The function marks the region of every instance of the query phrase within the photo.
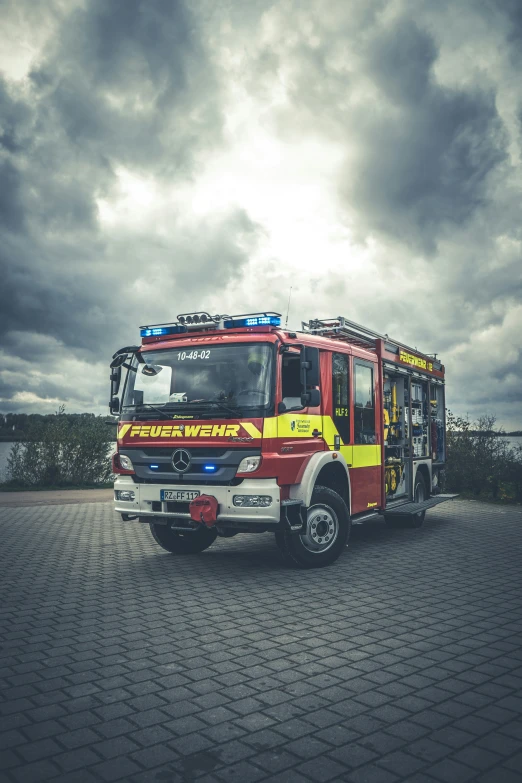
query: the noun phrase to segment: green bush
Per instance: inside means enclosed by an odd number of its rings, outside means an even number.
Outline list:
[[[521,447],[513,448],[502,434],[494,430],[496,420],[494,416],[482,416],[475,423],[447,411],[447,447],[446,486],[447,490],[484,498],[509,502],[522,502],[522,451]]]
[[[103,417],[86,414],[74,416],[66,415],[63,406],[56,414],[31,424],[26,431],[24,440],[13,444],[7,463],[7,485],[25,487],[64,486],[94,486],[103,484],[111,480],[110,446],[116,436],[113,428],[106,425]]]

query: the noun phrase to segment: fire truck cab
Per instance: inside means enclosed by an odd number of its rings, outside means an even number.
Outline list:
[[[280,314],[270,312],[233,316],[198,313],[178,315],[176,322],[141,327],[141,345],[119,349],[111,362],[111,413],[119,415],[117,449],[113,459],[115,509],[126,519],[148,523],[156,543],[176,555],[202,552],[219,536],[230,537],[242,532],[273,532],[287,562],[305,568],[326,566],[336,560],[348,543],[351,525],[382,515],[389,526],[422,526],[426,509],[453,496],[441,494],[446,448],[445,423],[444,368],[440,361],[343,318],[318,319],[303,323],[300,331],[282,330]]]

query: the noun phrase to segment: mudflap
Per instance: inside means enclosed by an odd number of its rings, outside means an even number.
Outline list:
[[[292,533],[299,533],[305,528],[307,516],[307,511],[302,501],[288,499],[281,501],[281,524],[284,529]]]

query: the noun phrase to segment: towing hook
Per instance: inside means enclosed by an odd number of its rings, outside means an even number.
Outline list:
[[[203,512],[200,512],[200,518],[199,522],[209,528],[214,527],[216,523],[216,522],[212,520],[208,520],[208,521],[204,519]]]

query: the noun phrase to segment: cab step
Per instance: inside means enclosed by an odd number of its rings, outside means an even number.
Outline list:
[[[452,500],[458,497],[458,494],[440,494],[420,503],[410,502],[387,509],[383,512],[387,516],[397,516],[412,515],[440,504],[448,500]]]

